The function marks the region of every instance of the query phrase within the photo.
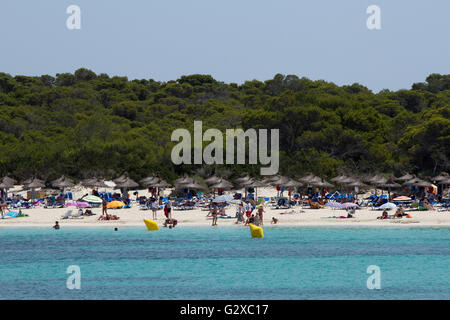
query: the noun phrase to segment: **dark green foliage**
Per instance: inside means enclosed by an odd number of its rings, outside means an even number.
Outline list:
[[[0,173],[22,178],[37,174],[42,178],[53,179],[65,174],[78,179],[92,174],[109,177],[126,171],[136,179],[156,172],[169,181],[186,172],[191,173],[200,170],[200,165],[173,166],[170,156],[174,142],[170,141],[172,131],[178,128],[193,130],[193,120],[202,120],[204,130],[212,127],[223,131],[235,128],[280,128],[280,166],[282,174],[297,176],[310,172],[327,177],[343,172],[387,172],[398,174],[405,171],[432,175],[449,169],[450,131],[450,75],[431,74],[425,82],[414,84],[411,90],[383,91],[375,94],[359,83],[340,87],[332,83],[276,74],[273,79],[262,82],[255,80],[238,85],[218,82],[209,75],[190,75],[165,83],[145,79],[129,81],[126,77],[112,77],[83,68],[76,70],[74,74],[66,73],[36,77],[16,76],[0,73]],[[236,175],[246,172],[257,175],[260,171],[258,165],[218,165],[204,170],[226,172]]]

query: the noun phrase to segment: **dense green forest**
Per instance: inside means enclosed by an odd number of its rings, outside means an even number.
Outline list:
[[[163,82],[152,80],[129,80],[125,77],[112,77],[85,69],[77,69],[74,74],[64,73],[54,76],[14,76],[0,72],[0,132],[1,138],[0,173],[22,179],[34,175],[46,179],[56,178],[63,174],[75,178],[93,176],[114,177],[126,171],[136,180],[153,172],[170,181],[184,173],[209,175],[213,172],[236,176],[246,172],[256,175],[260,172],[257,165],[225,165],[211,166],[189,165],[174,166],[171,161],[171,132],[179,127],[193,130],[193,120],[202,120],[204,129],[211,127],[223,130],[235,128],[280,128],[280,173],[296,178],[308,172],[327,178],[342,173],[387,173],[400,174],[405,171],[416,174],[433,175],[449,169],[450,123],[450,75],[431,74],[424,83],[414,83],[411,89],[395,91],[384,90],[376,94],[359,84],[340,86],[322,80],[316,81],[291,75],[276,74],[273,79],[262,82],[255,80],[241,84],[220,82],[208,75],[187,75],[175,81]]]

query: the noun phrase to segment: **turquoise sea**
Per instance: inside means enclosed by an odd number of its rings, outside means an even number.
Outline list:
[[[143,227],[121,227],[115,232],[112,227],[90,228],[63,228],[59,230],[48,228],[0,228],[0,299],[450,299],[450,228],[392,227],[266,227],[264,239],[252,239],[246,227],[178,227],[150,233]],[[379,266],[381,273],[381,290],[368,290],[366,283],[368,276],[367,267],[371,265]],[[66,286],[69,265],[79,265],[81,273],[81,289],[69,290]]]

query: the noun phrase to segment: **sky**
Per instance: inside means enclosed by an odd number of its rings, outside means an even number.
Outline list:
[[[430,73],[450,74],[450,0],[442,0],[221,0],[38,0],[1,0],[0,5],[0,71],[15,75],[36,75],[72,72],[81,67],[90,69],[97,73],[126,76],[130,79],[154,79],[158,81],[175,80],[186,74],[209,74],[219,81],[240,83],[255,79],[264,81],[279,73],[330,81],[339,85],[359,83],[376,92],[382,89],[396,90],[410,87],[414,82],[423,82]],[[381,30],[369,30],[366,24],[369,15],[365,11],[370,4],[380,7]],[[81,29],[69,30],[65,24],[70,15],[66,11],[70,5],[78,5],[81,11]]]

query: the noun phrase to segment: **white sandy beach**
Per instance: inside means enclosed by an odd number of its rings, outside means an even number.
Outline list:
[[[355,217],[350,219],[334,218],[328,218],[335,216],[347,216],[347,211],[328,208],[313,209],[297,206],[287,210],[265,207],[264,218],[264,227],[272,227],[271,220],[273,216],[279,220],[276,226],[450,226],[450,211],[412,211],[408,212],[413,218],[378,220],[377,217],[381,215],[381,211],[364,208],[356,210]],[[144,226],[143,219],[152,219],[152,210],[141,210],[138,204],[133,201],[131,209],[108,209],[108,213],[117,215],[121,219],[113,221],[97,221],[101,213],[101,208],[95,208],[91,209],[95,215],[87,217],[64,219],[60,219],[68,210],[77,211],[75,207],[47,209],[42,207],[22,209],[23,213],[29,215],[27,217],[0,219],[0,228],[5,227],[50,227],[54,225],[55,221],[59,221],[61,227],[74,226],[98,227],[103,226]],[[210,226],[212,221],[206,217],[208,211],[200,209],[182,210],[172,209],[172,217],[178,220],[178,227],[189,226]],[[235,226],[236,205],[232,204],[226,210],[226,214],[234,218],[231,219],[218,219],[218,227]],[[257,196],[276,196],[275,188],[259,188]],[[89,192],[86,188],[79,188],[74,193],[75,199]],[[159,210],[157,222],[161,225],[164,221],[164,215],[163,210]],[[282,213],[291,210],[304,212],[290,214]],[[140,195],[148,195],[147,190],[138,190]],[[165,195],[169,194],[171,190],[167,188]],[[392,209],[388,214],[393,214]]]

